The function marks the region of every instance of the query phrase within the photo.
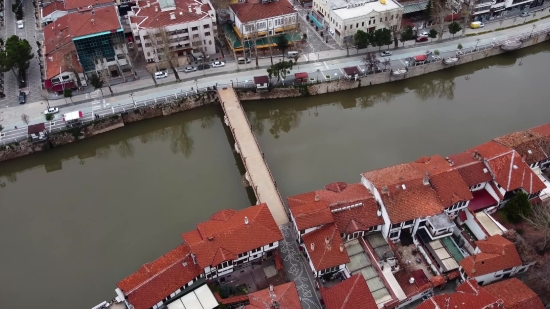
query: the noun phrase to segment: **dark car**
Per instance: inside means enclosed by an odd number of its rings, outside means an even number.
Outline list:
[[[26,103],[26,93],[22,92],[20,92],[19,95],[19,103],[22,104]]]
[[[420,36],[416,38],[416,42],[424,42],[428,41],[428,37],[426,36]]]
[[[202,64],[204,65],[199,65],[197,66],[197,70],[205,70],[210,68],[210,65],[208,64]]]

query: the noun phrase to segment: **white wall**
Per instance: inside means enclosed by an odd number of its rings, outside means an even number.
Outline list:
[[[475,218],[472,213],[468,210],[465,210],[465,211],[467,218],[465,222],[464,222],[472,232],[474,235],[478,240],[482,240],[486,238],[487,236],[483,230],[480,226],[475,220]]]
[[[480,276],[474,277],[477,282],[484,286],[493,282],[503,279],[505,274],[509,274],[509,276],[513,276],[527,271],[528,269],[534,265],[534,263],[530,263],[530,264],[514,267],[506,271],[502,270],[492,273]],[[463,280],[465,279],[461,272],[461,276]]]
[[[381,207],[382,216],[384,223],[381,228],[383,237],[387,240],[389,235],[389,230],[391,225],[389,216],[385,207],[382,201],[380,194],[374,185],[367,179],[363,176],[361,176],[361,182],[373,195],[375,199]]]
[[[243,35],[248,35],[251,31],[246,30],[246,25],[255,25],[255,29],[259,32],[267,31],[267,35],[275,35],[275,30],[278,29],[294,25],[297,23],[297,13],[282,15],[254,21],[246,23],[241,22],[234,12],[230,8],[230,14],[231,18],[234,22],[236,27],[240,30]],[[265,22],[265,27],[257,28],[258,23],[262,23]]]

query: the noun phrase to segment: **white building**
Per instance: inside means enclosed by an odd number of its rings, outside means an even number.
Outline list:
[[[189,0],[158,0],[157,2],[143,1],[138,1],[136,6],[127,14],[133,36],[137,44],[138,50],[142,51],[147,62],[157,62],[166,60],[163,54],[164,42],[150,39],[154,36],[159,37],[159,31],[166,31],[170,38],[169,42],[171,50],[179,56],[194,53],[214,54],[216,52],[215,37],[217,31],[215,10],[208,0],[197,1]]]
[[[338,43],[343,43],[344,39],[353,36],[359,30],[367,32],[372,32],[378,29],[385,28],[394,29],[400,26],[403,13],[403,6],[397,2],[390,0],[330,0],[314,0],[312,9],[316,14],[314,15],[324,20],[316,20],[320,23],[323,23],[323,28],[329,32],[335,39]]]

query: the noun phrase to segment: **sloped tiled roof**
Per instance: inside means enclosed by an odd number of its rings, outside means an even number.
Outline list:
[[[295,220],[296,225],[299,230],[303,230],[314,227],[333,222],[334,220],[331,212],[326,202],[318,201],[320,202],[313,202],[308,204],[296,206],[290,208],[292,214]]]
[[[491,284],[483,287],[485,290],[496,298],[503,300],[505,309],[543,309],[544,305],[536,293],[534,292],[517,278],[510,279]]]
[[[370,291],[362,274],[357,274],[330,288],[322,290],[321,294],[327,309],[355,309],[359,308],[364,309],[377,309],[378,307]]]
[[[200,20],[211,19],[208,12],[213,9],[207,4],[199,4],[198,2],[191,0],[174,0],[175,9],[167,11],[162,11],[158,2],[151,1],[149,5],[143,1],[138,2],[139,6],[139,9],[135,9],[135,16],[131,17],[131,21],[137,23],[140,29],[156,29],[173,25],[187,23]],[[191,12],[188,10],[190,5]]]
[[[63,1],[53,1],[55,2],[51,2],[42,7],[42,17],[45,17],[56,11],[66,11],[65,6]]]
[[[210,220],[199,224],[196,230],[185,233],[181,235],[183,239],[190,247],[192,252],[196,254],[198,263],[203,269],[207,266],[215,266],[222,262],[224,258],[229,259],[233,259],[239,254],[247,252],[251,250],[281,240],[283,237],[266,204],[264,203],[237,211],[231,210],[223,210],[213,215]],[[245,223],[245,217],[248,221],[248,224]]]
[[[316,230],[302,236],[303,240],[312,263],[316,270],[318,271],[348,263],[350,261],[347,253],[343,245],[342,239],[339,232],[334,223],[330,223]],[[313,251],[311,244],[314,244]],[[325,241],[328,237],[328,243]]]
[[[546,124],[530,129],[530,131],[533,131],[539,133],[548,137],[550,137],[550,124]]]
[[[274,17],[296,13],[293,8],[291,4],[286,0],[280,0],[275,2],[263,3],[240,3],[230,4],[231,9],[242,23],[246,23],[254,21],[262,20]]]
[[[456,287],[456,292],[449,294],[442,294],[434,296],[418,305],[415,309],[439,309],[443,308],[462,309],[478,309],[489,308],[486,306],[493,305],[496,307],[498,299],[486,291],[483,287],[479,286],[475,280],[471,279]]]
[[[296,309],[301,308],[300,299],[294,282],[287,283],[276,286],[273,287],[273,292],[274,298],[272,298],[270,293],[269,288],[252,293],[248,295],[249,297],[250,304],[245,307],[247,309],[259,309],[272,308],[273,300],[278,304],[278,309]]]
[[[516,132],[493,139],[496,142],[513,149],[524,159],[528,165],[545,160],[550,156],[550,137],[546,136],[535,131],[527,130],[526,131]]]
[[[145,264],[136,272],[119,282],[117,285],[124,293],[135,309],[148,309],[202,273],[202,268],[193,263],[190,249],[186,244],[182,244],[153,262]]]
[[[334,212],[332,214],[335,223],[339,231],[348,235],[358,231],[365,231],[372,227],[384,224],[383,218],[377,215],[378,207],[374,199],[364,200],[362,206],[357,207],[346,210]]]
[[[65,2],[65,6],[67,10],[82,8],[97,5],[109,3],[113,3],[114,5],[114,0],[64,0]]]
[[[454,164],[455,169],[459,172],[466,184],[470,187],[481,183],[493,181],[492,176],[488,168],[486,167],[484,162],[474,158],[471,153],[466,152],[462,152],[454,155],[449,156],[449,158]]]
[[[60,74],[60,72],[73,72],[69,61],[72,61],[72,67],[74,67],[77,72],[83,72],[83,69],[78,60],[75,50],[74,44],[71,43],[64,48],[58,50],[51,53],[45,57],[46,75],[47,80],[52,78]]]
[[[522,262],[514,244],[500,235],[495,235],[476,242],[477,246],[482,252],[472,256],[469,256],[460,261],[460,264],[466,273],[471,278],[480,276],[522,265]]]
[[[310,203],[315,201],[315,196],[318,196],[320,201],[327,202],[331,206],[344,205],[367,199],[373,198],[372,194],[360,183],[348,184],[344,182],[337,182],[326,185],[324,189],[301,194],[286,198],[291,207],[294,205]]]

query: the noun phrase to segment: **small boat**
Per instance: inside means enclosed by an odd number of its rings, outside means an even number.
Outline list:
[[[459,59],[456,57],[447,57],[449,58],[444,58],[443,61],[444,64],[451,64],[456,63]]]
[[[502,50],[507,51],[514,50],[520,48],[522,45],[524,43],[518,40],[507,40],[500,46]]]
[[[407,70],[405,69],[396,69],[391,71],[391,75],[396,76],[398,76],[406,74]]]

